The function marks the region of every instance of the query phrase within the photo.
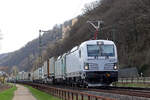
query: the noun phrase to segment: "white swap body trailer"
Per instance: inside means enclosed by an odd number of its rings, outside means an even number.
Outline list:
[[[65,58],[66,60],[65,56],[66,58],[66,54],[63,55],[58,57],[56,61],[55,62],[55,83],[61,83],[61,84],[65,82],[65,78],[66,66],[66,62]]]
[[[49,59],[49,69],[48,67],[49,71],[47,72],[49,72],[49,76],[50,78],[54,78],[55,66],[55,58],[53,57]]]
[[[54,77],[54,72],[55,64],[55,60],[53,56],[52,58],[51,58],[44,62],[43,69],[43,73],[45,78],[49,78]]]
[[[44,80],[42,80],[46,83],[53,83],[54,81],[54,75],[55,69],[54,71],[55,67],[55,58],[53,57],[44,62],[43,71],[44,76]]]
[[[91,40],[83,42],[80,46],[77,47],[74,47],[71,51],[66,54],[66,80],[68,80],[70,82],[77,83],[75,84],[80,84],[88,86],[95,86],[108,85],[115,81],[117,81],[118,77],[118,70],[116,65],[118,60],[117,57],[117,50],[115,45],[113,41],[105,40]]]
[[[26,72],[22,71],[18,73],[18,80],[24,80],[24,73]]]
[[[48,67],[47,64],[48,66],[47,61],[44,61],[43,68],[44,79],[45,78],[47,78],[48,77],[47,68]]]
[[[30,72],[25,72],[24,75],[24,80],[30,80]]]
[[[44,78],[43,70],[43,66],[41,67],[40,67],[33,72],[34,81],[33,79],[34,82],[42,83],[44,81],[42,81]]]
[[[62,57],[60,55],[55,62],[55,77],[56,81],[61,81],[61,79],[63,78],[62,74],[63,76],[62,72],[62,68],[61,61]]]

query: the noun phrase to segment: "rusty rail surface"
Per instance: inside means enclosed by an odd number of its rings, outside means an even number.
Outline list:
[[[63,100],[116,100],[114,99],[105,97],[99,96],[94,95],[78,91],[71,90],[58,88],[52,87],[45,85],[32,83],[29,83],[25,85],[29,85],[33,87],[48,93],[52,95],[53,96],[55,96],[61,98]]]

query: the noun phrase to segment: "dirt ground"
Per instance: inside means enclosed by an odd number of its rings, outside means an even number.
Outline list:
[[[19,84],[16,85],[17,89],[14,94],[13,100],[37,100],[35,98],[30,92],[27,88],[21,85],[17,85]]]
[[[8,85],[6,85],[0,84],[0,92],[1,92],[10,88],[12,87]]]

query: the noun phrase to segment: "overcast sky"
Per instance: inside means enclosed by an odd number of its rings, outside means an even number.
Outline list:
[[[96,0],[0,0],[0,35],[1,33],[3,38],[0,42],[0,53],[12,52],[13,51],[19,49],[25,45],[28,42],[38,37],[39,32],[38,34],[39,29],[45,30],[52,29],[52,27],[56,24],[60,24],[69,19],[73,18],[82,13],[82,9],[83,9],[85,4]]]

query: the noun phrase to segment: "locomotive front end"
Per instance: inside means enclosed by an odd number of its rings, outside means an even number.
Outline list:
[[[118,79],[118,73],[117,60],[118,62],[117,55],[117,50],[115,45],[112,41],[104,40],[93,40],[88,42],[87,42],[86,46],[87,50],[87,58],[85,59],[84,66],[84,70],[85,82],[87,86],[98,86],[109,85],[113,82],[117,81]]]

